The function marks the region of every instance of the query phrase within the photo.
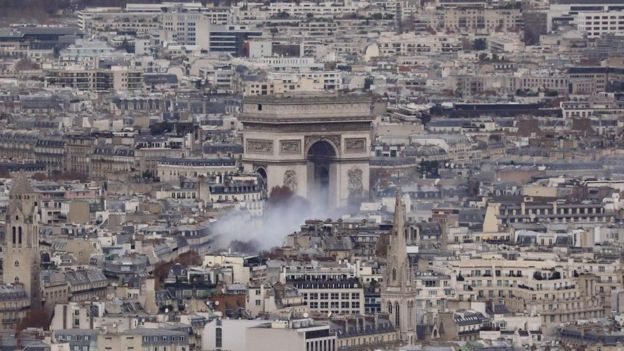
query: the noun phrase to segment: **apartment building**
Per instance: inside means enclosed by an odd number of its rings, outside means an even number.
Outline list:
[[[184,12],[162,13],[160,19],[160,42],[169,45],[187,45],[191,46],[200,45],[206,40],[205,36],[208,30],[211,19],[198,12]]]
[[[435,313],[447,310],[448,306],[448,301],[456,298],[453,280],[450,275],[430,270],[428,271],[417,271],[414,278],[416,298],[416,308],[425,312]]]
[[[515,31],[523,27],[522,12],[518,9],[486,8],[481,6],[469,7],[463,7],[445,7],[443,10],[441,28],[446,31],[472,32],[483,33],[502,32]]]
[[[83,176],[88,176],[91,165],[90,159],[96,139],[90,135],[76,134],[70,134],[65,137],[65,153],[64,151],[65,159],[65,167],[64,171]]]
[[[132,350],[157,351],[165,350],[172,351],[189,351],[190,349],[188,332],[180,330],[173,330],[162,328],[153,329],[143,328],[130,329],[122,333],[108,332],[98,334],[97,339],[97,350]]]
[[[547,91],[555,91],[562,94],[567,94],[569,89],[569,80],[567,75],[526,74],[519,77],[514,77],[509,81],[511,90],[514,92],[517,90]]]
[[[570,202],[563,200],[542,201],[529,197],[527,197],[521,201],[509,202],[498,202],[494,201],[489,203],[487,208],[483,226],[485,232],[496,232],[499,226],[509,226],[515,223],[604,223],[609,222],[616,218],[616,213],[606,209],[602,201],[597,201],[587,200],[580,202]]]
[[[196,178],[202,176],[207,177],[211,175],[218,175],[222,176],[236,173],[238,169],[236,160],[227,158],[221,159],[194,159],[190,158],[186,159],[166,158],[157,162],[157,174],[161,181],[165,182],[176,181],[181,178]]]
[[[64,168],[65,156],[64,157],[65,147],[65,141],[61,138],[48,137],[46,138],[38,138],[34,147],[34,155],[36,163],[41,163],[45,165],[47,170],[49,173],[62,172]]]
[[[605,34],[609,34],[620,35],[624,34],[624,11],[620,10],[616,11],[595,11],[579,12],[575,15],[574,22],[578,30],[584,32],[588,38],[594,38],[599,37]]]
[[[0,133],[0,149],[1,153],[0,158],[25,161],[34,159],[34,151],[38,136],[38,133],[34,131],[20,130],[5,130]]]
[[[621,4],[616,1],[584,0],[568,0],[551,3],[547,11],[547,30],[550,31],[564,25],[576,25],[577,29],[586,31],[588,36],[595,36],[594,33],[599,33],[602,31],[617,31],[619,26],[619,17],[621,14],[622,8]]]
[[[582,264],[544,260],[530,260],[506,259],[499,257],[476,257],[447,263],[454,275],[453,283],[456,287],[458,301],[497,301],[506,305],[514,312],[527,313],[541,316],[543,323],[547,325],[572,321],[583,318],[603,317],[604,313],[601,297],[595,292],[597,277],[591,274],[581,272],[580,268]]]
[[[135,165],[134,149],[126,146],[103,145],[95,147],[90,157],[91,166],[90,169],[90,177],[96,179],[106,179],[114,175],[118,175],[127,176],[133,174],[136,168]]]
[[[30,299],[22,286],[6,284],[4,285],[0,285],[0,319],[1,317],[0,329],[10,329],[15,327],[18,322],[26,316],[30,309]]]
[[[263,81],[245,81],[243,90],[245,96],[273,95],[277,95],[289,93],[304,92],[318,92],[323,91],[324,85],[318,80],[302,77],[293,77],[295,78],[275,79]]]
[[[210,52],[228,54],[235,56],[244,56],[247,49],[248,42],[250,39],[263,37],[262,31],[257,30],[248,25],[220,24],[211,24],[208,29],[207,33],[207,39],[205,40],[201,37],[199,45]]]
[[[80,91],[101,92],[126,91],[137,90],[143,89],[143,74],[141,70],[126,67],[114,66],[109,69],[90,69],[75,67],[67,67],[63,69],[53,69],[45,71],[44,84],[48,87],[72,88]]]
[[[326,315],[329,313],[336,314],[364,314],[364,290],[358,279],[345,279],[337,280],[327,279],[325,280],[293,280],[289,282],[301,293],[311,312],[316,312]]]
[[[159,29],[160,10],[140,12],[129,11],[120,8],[98,7],[94,8],[87,8],[78,12],[78,23],[82,31],[86,33],[114,32],[133,33],[141,35],[145,35]]]
[[[272,17],[282,13],[286,13],[294,17],[306,17],[309,13],[315,17],[333,17],[355,13],[360,9],[359,5],[348,2],[335,2],[331,1],[313,2],[304,1],[302,2],[294,3],[282,2],[270,3],[268,7],[268,12]]]
[[[276,349],[276,345],[285,350],[302,351],[316,350],[317,351],[336,351],[336,335],[330,330],[330,326],[326,324],[320,324],[311,319],[295,319],[287,321],[277,321],[269,322],[253,327],[247,329],[245,350],[271,351]]]
[[[457,52],[461,50],[461,41],[455,36],[441,34],[431,35],[425,35],[413,33],[404,33],[400,34],[388,33],[382,33],[375,45],[373,51],[377,51],[380,56],[409,56],[421,54],[426,55]]]

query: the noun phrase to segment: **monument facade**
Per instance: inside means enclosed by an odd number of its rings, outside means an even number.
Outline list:
[[[244,149],[243,164],[247,171],[256,171],[266,179],[268,192],[276,186],[287,186],[296,194],[316,203],[333,207],[339,207],[368,198],[369,187],[369,165],[373,115],[371,111],[372,100],[369,96],[347,96],[317,96],[295,97],[259,96],[244,98],[242,112],[239,118],[244,127],[243,136]]]

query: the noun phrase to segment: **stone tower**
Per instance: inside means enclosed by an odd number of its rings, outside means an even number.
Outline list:
[[[38,205],[38,196],[33,190],[28,179],[22,174],[18,174],[14,180],[9,195],[9,202],[6,219],[3,272],[3,282],[9,284],[21,284],[31,301],[31,308],[38,308],[41,304],[40,281],[40,258],[38,224],[39,220]]]
[[[402,342],[413,344],[416,340],[416,297],[413,285],[413,274],[407,254],[407,245],[405,225],[405,208],[401,198],[401,190],[397,188],[393,230],[389,235],[385,273],[381,293],[382,312],[388,313],[391,322],[400,332]]]

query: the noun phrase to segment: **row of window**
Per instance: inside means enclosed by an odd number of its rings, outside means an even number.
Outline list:
[[[359,301],[353,301],[350,303],[347,301],[337,302],[333,301],[329,303],[327,302],[310,302],[308,306],[312,309],[320,309],[318,308],[325,309],[329,308],[336,309],[340,308],[343,309],[350,309],[348,308],[359,309],[360,305]]]
[[[333,300],[340,300],[338,299],[347,300],[350,298],[354,300],[360,300],[360,293],[318,293],[303,293],[304,300],[319,300],[317,299],[326,300],[330,299]]]

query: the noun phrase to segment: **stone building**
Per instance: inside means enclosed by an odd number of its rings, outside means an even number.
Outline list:
[[[65,136],[65,172],[73,173],[84,176],[88,176],[91,167],[90,164],[90,157],[93,152],[95,138],[88,135],[75,134]]]
[[[416,341],[416,296],[415,285],[413,281],[413,271],[408,258],[406,246],[407,245],[405,223],[405,207],[401,200],[401,191],[397,191],[395,209],[394,226],[389,236],[387,250],[387,260],[381,292],[381,298],[382,312],[387,313],[391,322],[400,333],[400,341],[412,343]]]
[[[3,280],[4,284],[15,284],[23,287],[30,301],[31,308],[36,308],[40,306],[41,302],[40,271],[39,230],[39,196],[32,188],[28,179],[22,175],[18,175],[15,179],[9,194],[9,203],[7,212],[6,223],[4,249]]]
[[[277,186],[287,186],[296,194],[318,203],[335,207],[346,206],[349,202],[367,198],[369,189],[369,153],[372,134],[371,123],[374,118],[371,112],[371,99],[367,96],[265,97],[247,97],[243,104],[243,111],[239,119],[245,128],[243,133],[244,145],[243,165],[247,171],[255,171],[266,178],[268,191]]]
[[[36,162],[39,163],[44,164],[48,173],[63,172],[65,161],[65,142],[60,138],[46,137],[48,138],[39,138],[34,145],[34,157]]]

